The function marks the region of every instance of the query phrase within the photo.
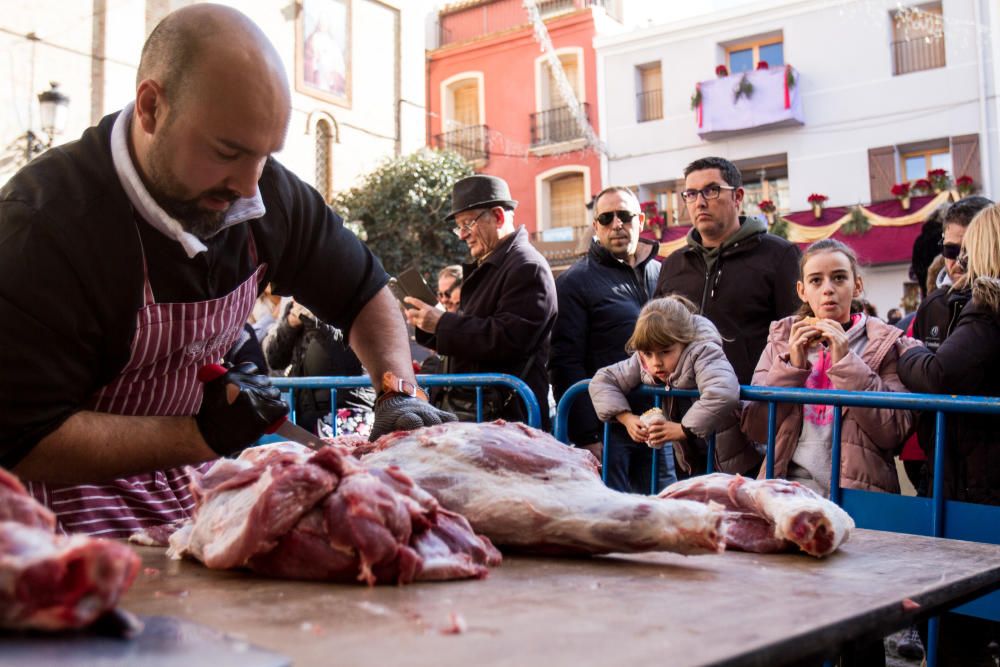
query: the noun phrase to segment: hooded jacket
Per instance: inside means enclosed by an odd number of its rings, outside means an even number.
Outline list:
[[[993,278],[978,278],[972,286],[972,300],[963,308],[953,331],[934,352],[922,346],[907,351],[899,361],[899,376],[909,389],[916,392],[1000,397],[1000,312],[986,304],[989,298],[1000,299],[1000,280]],[[950,415],[946,417],[947,432],[944,478],[946,497],[953,500],[1000,505],[1000,415]],[[932,441],[927,451],[929,462],[933,466]]]
[[[667,387],[679,389],[696,389],[701,393],[679,420],[684,429],[702,440],[716,433],[716,470],[727,472],[743,472],[760,463],[760,455],[743,437],[739,429],[740,404],[738,383],[734,372],[722,349],[722,340],[715,326],[706,318],[696,315],[696,338],[686,346],[678,359],[677,366],[668,378]],[[589,392],[597,415],[603,421],[612,421],[619,413],[631,410],[626,395],[640,385],[662,386],[642,365],[637,351],[627,359],[599,370],[590,383]],[[686,472],[700,472],[704,470],[704,451],[689,438],[673,447],[678,463]],[[677,401],[670,397],[664,411],[672,419],[678,419]]]
[[[893,456],[910,432],[914,417],[911,411],[882,408],[845,407],[842,414],[840,482],[844,488],[899,493],[899,484]],[[851,350],[827,372],[835,390],[906,392],[897,374],[897,362],[901,353],[917,343],[904,337],[902,331],[875,318],[866,318],[865,324],[868,342],[860,356]],[[812,367],[801,369],[790,364],[788,348],[791,325],[800,318],[792,315],[772,324],[766,347],[754,373],[752,384],[775,387],[804,387]],[[802,429],[803,405],[779,403],[777,407],[774,473],[776,477],[785,477]],[[755,442],[767,441],[768,405],[763,402],[748,402],[743,410],[742,431]]]
[[[657,282],[661,266],[656,258],[659,244],[640,238],[635,268],[616,258],[596,240],[591,243],[588,253],[557,279],[558,314],[552,336],[552,351],[549,363],[549,372],[555,400],[559,401],[568,388],[578,381],[590,378],[601,368],[625,359],[628,355],[625,346],[632,333],[642,307],[648,300]],[[587,396],[580,396],[570,408],[569,441],[579,445],[597,442],[601,437],[602,427]],[[645,408],[633,403],[633,410]]]
[[[686,247],[677,250],[664,260],[654,297],[676,294],[684,296],[699,306],[699,312],[714,323],[723,339],[723,348],[741,384],[749,384],[756,363],[766,343],[768,328],[772,322],[795,312],[801,303],[794,288],[798,279],[800,253],[797,246],[779,237],[766,233],[766,224],[759,219],[740,216],[741,228],[717,249],[708,249],[703,246],[699,232],[693,227],[688,234]]]

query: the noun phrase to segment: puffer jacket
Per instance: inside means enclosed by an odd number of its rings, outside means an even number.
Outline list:
[[[988,396],[1000,396],[1000,312],[988,306],[985,297],[1000,296],[1000,280],[993,278],[977,278],[972,289],[972,299],[964,308],[953,331],[940,345],[935,353],[924,347],[917,347],[904,353],[899,363],[899,376],[909,389],[916,392]],[[944,473],[946,497],[953,500],[1000,505],[1000,417],[993,415],[947,415],[947,434]],[[929,461],[933,464],[933,449],[928,449]]]
[[[701,394],[678,420],[690,436],[675,445],[674,452],[678,464],[687,472],[701,472],[704,468],[704,452],[697,442],[692,442],[691,434],[702,440],[716,432],[716,446],[715,469],[726,472],[743,472],[759,463],[760,457],[739,431],[739,386],[735,373],[722,348],[722,339],[716,328],[707,318],[696,315],[696,338],[685,347],[678,360],[677,367],[668,379],[667,386],[678,389],[697,389]],[[609,421],[622,412],[631,410],[626,394],[640,385],[662,386],[641,364],[638,352],[627,359],[599,370],[590,383],[589,392],[597,415],[603,421]],[[677,422],[681,403],[670,396],[665,407],[667,416]]]
[[[843,488],[899,493],[899,483],[893,456],[911,431],[914,421],[913,411],[878,408],[845,407],[842,414],[840,483]],[[875,318],[865,319],[868,342],[860,356],[853,351],[831,366],[828,373],[834,388],[839,390],[907,392],[897,374],[897,363],[902,353],[917,343],[903,336],[902,331]],[[753,375],[752,385],[776,387],[804,387],[811,370],[794,367],[789,361],[788,344],[791,326],[799,316],[789,316],[771,324],[768,342]],[[774,471],[776,477],[785,477],[802,430],[803,410],[802,405],[778,403]],[[748,402],[743,410],[742,427],[747,437],[757,442],[767,442],[768,406],[763,402]]]

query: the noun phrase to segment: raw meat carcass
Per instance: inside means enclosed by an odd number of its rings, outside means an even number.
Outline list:
[[[522,424],[498,422],[480,424],[455,422],[386,435],[370,445],[358,447],[355,452],[367,466],[397,466],[445,507],[466,517],[474,528],[500,546],[547,554],[589,554],[663,550],[684,553],[718,552],[724,548],[721,511],[699,503],[680,501],[665,503],[652,498],[613,491],[601,482],[598,463],[588,451],[566,446],[545,433]]]
[[[398,470],[365,467],[333,445],[316,452],[290,442],[248,449],[236,460],[220,460],[203,475],[194,477],[192,488],[196,503],[193,520],[170,537],[170,554],[175,557],[188,554],[214,569],[245,567],[265,575],[286,578],[369,583],[454,579],[486,576],[489,566],[499,565],[500,554],[487,539],[477,536],[463,518],[440,507],[436,501]]]
[[[759,553],[772,553],[797,548],[814,556],[821,557],[832,553],[848,538],[855,525],[850,516],[840,507],[799,483],[780,479],[764,480],[751,480],[738,475],[717,473],[692,478],[672,484],[659,494],[658,498],[674,500],[679,499],[719,503],[726,508],[726,540],[728,548]]]
[[[135,578],[140,564],[138,556],[125,545],[84,535],[58,535],[54,533],[55,519],[51,512],[29,496],[16,478],[0,468],[0,628],[61,630],[86,627],[113,608]]]

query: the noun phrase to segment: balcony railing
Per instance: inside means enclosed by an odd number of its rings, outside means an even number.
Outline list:
[[[744,133],[803,125],[805,121],[800,93],[801,87],[799,73],[792,68],[778,67],[770,69],[757,70],[704,81],[699,84],[701,103],[695,110],[698,135],[704,140],[718,140]],[[742,92],[737,98],[735,91]]]
[[[569,106],[546,110],[531,114],[531,146],[535,147],[571,141],[583,138],[583,134],[571,111]],[[589,106],[586,102],[580,105],[589,123]]]
[[[637,116],[637,122],[643,122],[661,119],[663,118],[662,100],[662,90],[651,90],[636,94]]]
[[[456,152],[468,161],[473,162],[479,160],[488,160],[489,156],[488,135],[488,127],[484,124],[464,127],[435,135],[435,145],[439,148]]]
[[[900,75],[918,71],[944,67],[946,63],[945,58],[945,45],[943,36],[927,40],[920,38],[904,41],[892,42],[894,70],[894,75]]]
[[[439,15],[439,46],[462,42],[505,30],[528,24],[528,15],[521,0],[496,0],[492,2],[485,2]],[[542,17],[547,18],[589,7],[603,8],[611,17],[616,18],[617,0],[539,0],[536,4]]]

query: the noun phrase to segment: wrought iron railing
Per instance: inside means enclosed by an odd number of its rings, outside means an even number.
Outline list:
[[[530,114],[531,128],[531,145],[534,147],[570,141],[583,138],[584,134],[571,111],[570,107],[566,106]],[[582,102],[581,107],[589,123],[589,104]]]
[[[468,161],[473,162],[479,160],[489,160],[488,125],[472,125],[435,135],[435,145],[439,148],[456,152]]]
[[[637,121],[644,122],[663,118],[662,99],[662,90],[648,90],[650,91],[641,92],[636,95]]]
[[[894,75],[900,75],[918,71],[944,67],[946,65],[944,36],[933,38],[917,38],[910,40],[892,42],[894,71]]]

